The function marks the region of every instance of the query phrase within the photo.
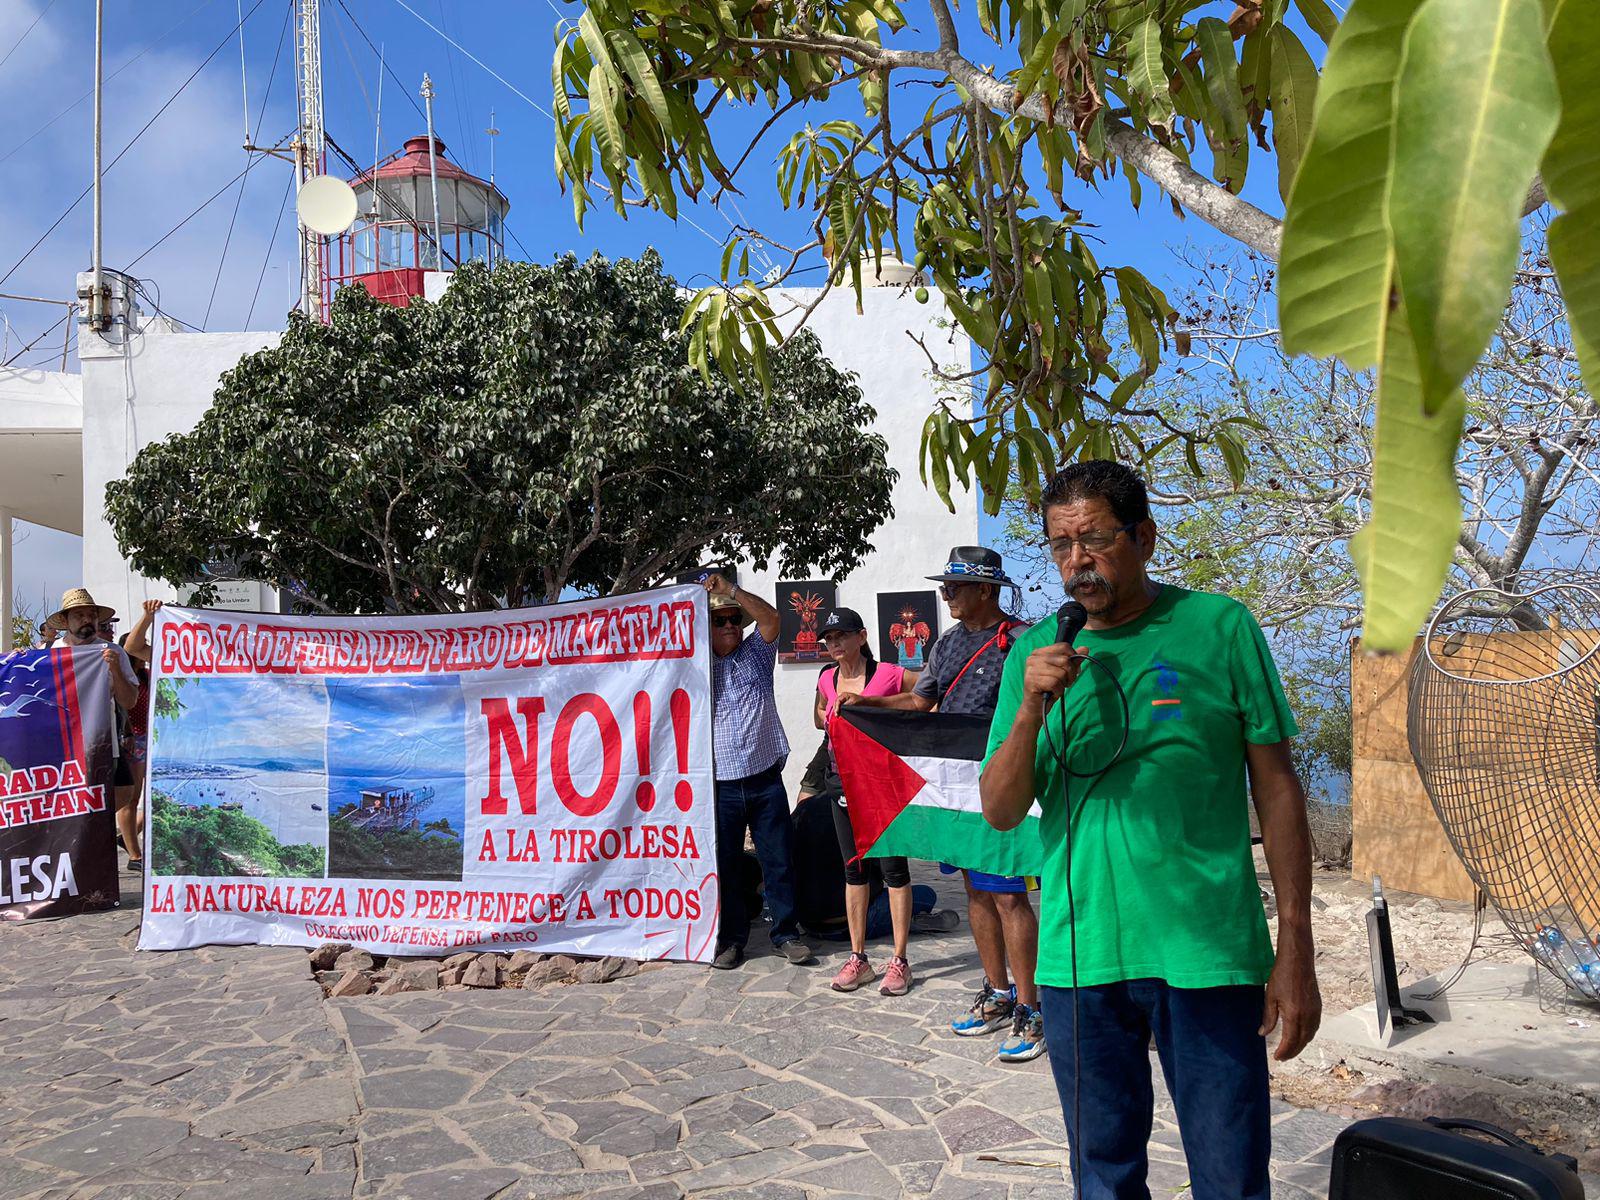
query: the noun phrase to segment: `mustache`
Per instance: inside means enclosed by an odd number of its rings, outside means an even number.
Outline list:
[[[1082,587],[1092,585],[1108,592],[1112,589],[1109,580],[1101,573],[1093,569],[1086,569],[1075,573],[1065,584],[1065,590],[1070,594]]]

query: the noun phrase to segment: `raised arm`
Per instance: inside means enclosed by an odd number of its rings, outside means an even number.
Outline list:
[[[162,600],[145,600],[139,617],[130,631],[124,648],[129,656],[148,663],[152,657],[152,647],[148,637],[156,613],[163,605]]]
[[[753,618],[763,640],[770,644],[777,640],[780,630],[780,616],[777,609],[760,597],[734,585],[719,574],[714,573],[707,578],[704,585],[710,594],[730,596],[736,600],[747,614]]]

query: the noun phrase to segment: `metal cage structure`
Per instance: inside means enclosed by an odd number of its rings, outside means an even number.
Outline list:
[[[1600,1001],[1600,736],[1600,575],[1531,570],[1518,576],[1515,592],[1481,587],[1460,592],[1437,609],[1411,662],[1407,738],[1417,769],[1452,845],[1473,881],[1494,904],[1506,926],[1541,966],[1578,997]]]

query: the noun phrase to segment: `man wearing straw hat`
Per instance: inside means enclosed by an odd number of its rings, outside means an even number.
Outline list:
[[[45,622],[46,628],[60,634],[60,644],[68,646],[89,646],[101,643],[100,626],[114,619],[116,610],[95,603],[92,594],[80,587],[64,592],[60,606]],[[138,679],[125,652],[115,644],[105,643],[101,656],[108,663],[112,698],[118,707],[127,712],[134,706],[138,697]]]

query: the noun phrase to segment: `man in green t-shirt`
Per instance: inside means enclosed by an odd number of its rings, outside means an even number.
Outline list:
[[[1075,650],[1056,644],[1056,621],[1045,621],[1020,637],[1005,666],[981,786],[984,815],[998,829],[1015,828],[1037,801],[1046,850],[1037,977],[1050,1034],[1048,1054],[1068,1125],[1075,1194],[1085,1200],[1148,1200],[1146,1148],[1154,1110],[1147,1048],[1153,1040],[1177,1114],[1195,1200],[1268,1200],[1270,1139],[1266,1036],[1282,1023],[1275,1058],[1291,1059],[1310,1041],[1321,1018],[1310,923],[1310,841],[1303,793],[1291,762],[1289,740],[1298,732],[1263,635],[1247,608],[1230,598],[1157,583],[1145,573],[1157,537],[1142,479],[1120,463],[1098,461],[1072,465],[1054,476],[1042,496],[1047,545],[1068,596],[1088,610]],[[1252,859],[1247,795],[1254,799],[1279,910],[1278,945],[1271,944]]]

